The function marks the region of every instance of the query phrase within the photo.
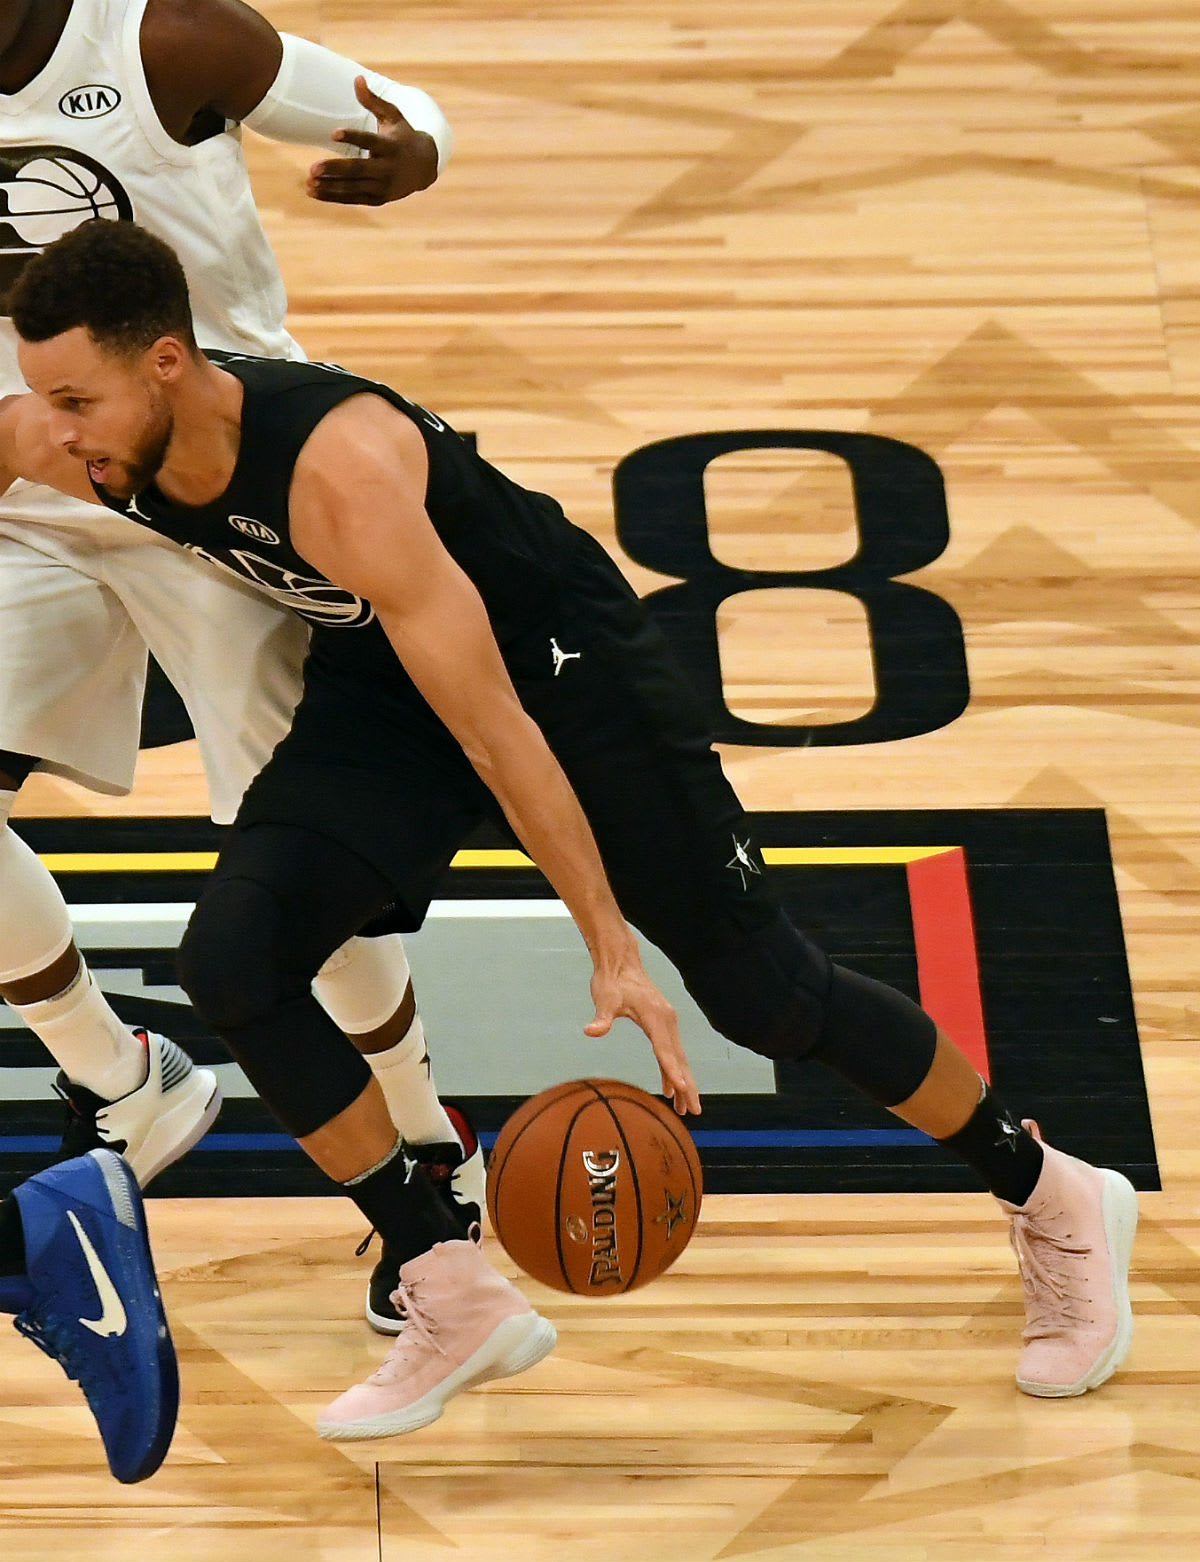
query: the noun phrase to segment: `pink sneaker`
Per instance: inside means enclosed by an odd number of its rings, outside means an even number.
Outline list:
[[[534,1311],[517,1289],[488,1262],[474,1243],[465,1240],[440,1243],[401,1267],[394,1300],[406,1323],[380,1368],[363,1383],[348,1390],[328,1408],[316,1424],[321,1437],[332,1440],[357,1440],[400,1434],[426,1425],[439,1418],[448,1399],[474,1385],[525,1371],[548,1354],[558,1339],[553,1325]]]
[[[1137,1194],[1127,1179],[1113,1170],[1099,1169],[1044,1144],[1045,1161],[1033,1194],[1023,1207],[998,1200],[1010,1216],[1010,1239],[1018,1260],[1025,1297],[1026,1323],[1016,1381],[1022,1392],[1039,1397],[1073,1397],[1100,1386],[1117,1370],[1129,1352],[1133,1328],[1128,1286],[1128,1271],[1137,1219]],[[1026,1119],[1023,1125],[1042,1143],[1037,1124]]]

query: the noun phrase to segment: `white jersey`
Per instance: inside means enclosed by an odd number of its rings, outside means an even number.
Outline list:
[[[300,358],[304,355],[285,329],[286,296],[278,267],[258,218],[236,126],[190,148],[170,139],[155,114],[141,60],[140,31],[147,0],[75,0],[61,37],[46,67],[18,93],[0,96],[0,305],[32,254],[88,218],[132,219],[173,245],[187,274],[199,344],[258,355]],[[30,484],[17,484],[0,501],[0,532],[11,534],[21,520],[68,527],[81,511],[95,529],[98,512]],[[15,332],[9,319],[0,317],[0,395],[26,390],[17,364]]]
[[[229,581],[133,521],[37,485],[18,483],[0,498],[0,750],[39,758],[44,768],[106,793],[126,793],[133,782],[148,645],[187,704],[196,731],[217,820],[231,820],[243,790],[289,725],[307,641],[300,620]],[[46,68],[19,92],[0,96],[0,393],[23,392],[12,322],[3,317],[3,298],[33,254],[80,222],[92,218],[136,220],[174,246],[188,274],[199,344],[269,356],[304,357],[285,329],[286,293],[258,218],[236,128],[227,130],[193,148],[180,146],[167,135],[154,113],[141,60],[140,31],[147,0],[76,0]]]

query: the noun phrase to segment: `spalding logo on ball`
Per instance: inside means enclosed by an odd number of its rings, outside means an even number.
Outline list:
[[[116,178],[98,162],[75,149],[51,145],[0,148],[0,309],[30,258],[54,240],[85,221],[97,218],[132,220],[133,210],[129,196]]]
[[[508,1254],[530,1276],[556,1289],[591,1296],[613,1295],[642,1286],[665,1271],[683,1252],[695,1227],[703,1194],[700,1161],[687,1127],[667,1105],[635,1086],[615,1080],[585,1079],[555,1086],[530,1099],[509,1118],[497,1138],[488,1167],[487,1202],[493,1229]]]

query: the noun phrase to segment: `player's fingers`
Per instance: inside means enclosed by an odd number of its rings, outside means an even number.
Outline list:
[[[309,169],[309,177],[316,178],[347,179],[378,179],[380,175],[378,164],[368,158],[347,157],[326,159],[312,164]]]
[[[331,204],[348,204],[373,207],[385,205],[388,199],[385,193],[377,190],[368,191],[347,187],[326,188],[322,185],[310,184],[307,188],[308,195],[315,200]]]
[[[654,1048],[664,1086],[664,1094],[671,1098],[676,1111],[681,1115],[700,1112],[699,1094],[679,1033],[677,1012],[664,1000],[645,1026]]]
[[[345,129],[334,131],[332,139],[343,144],[354,146],[376,156],[394,154],[398,146],[397,141],[393,138],[373,132]]]
[[[360,75],[355,78],[354,84],[356,96],[360,104],[376,116],[381,122],[392,124],[403,122],[407,123],[403,114],[394,104],[380,97],[371,90],[364,76]]]
[[[691,1113],[697,1115],[702,1111],[697,1087],[689,1068],[673,1064],[666,1066],[659,1064],[664,1083],[664,1093],[669,1096],[677,1113],[682,1116]]]
[[[365,169],[357,175],[339,172],[331,173],[309,174],[308,183],[326,190],[353,191],[365,194],[375,192],[382,194],[387,193],[388,181],[380,176],[379,170]]]
[[[595,1016],[591,1022],[584,1026],[584,1033],[590,1037],[602,1037],[610,1033],[612,1022],[614,1017],[613,1013],[597,1005]]]

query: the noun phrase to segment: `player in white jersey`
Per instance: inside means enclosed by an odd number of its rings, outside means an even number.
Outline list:
[[[216,1080],[169,1041],[126,1026],[109,1006],[76,949],[66,905],[49,872],[7,823],[18,789],[32,770],[49,770],[111,795],[129,791],[134,774],[148,645],[183,698],[199,740],[217,822],[231,821],[243,792],[289,726],[308,636],[294,617],[118,516],[102,535],[88,509],[37,485],[21,484],[0,502],[0,994],[26,1019],[57,1060],[75,1122],[64,1148],[73,1154],[99,1142],[123,1148],[142,1184],[198,1140],[220,1107]],[[3,300],[32,254],[88,218],[133,219],[170,241],[182,257],[194,294],[204,344],[262,355],[304,357],[285,329],[286,293],[254,204],[241,148],[241,123],[275,139],[330,149],[309,175],[308,194],[326,201],[378,205],[431,185],[450,146],[445,118],[428,94],[389,81],[305,40],[281,35],[240,0],[5,0],[0,10],[0,395],[24,389]],[[323,970],[317,991],[333,1016],[371,1058],[401,1133],[440,1165],[460,1159],[460,1132],[436,1100],[400,938],[354,939]]]

